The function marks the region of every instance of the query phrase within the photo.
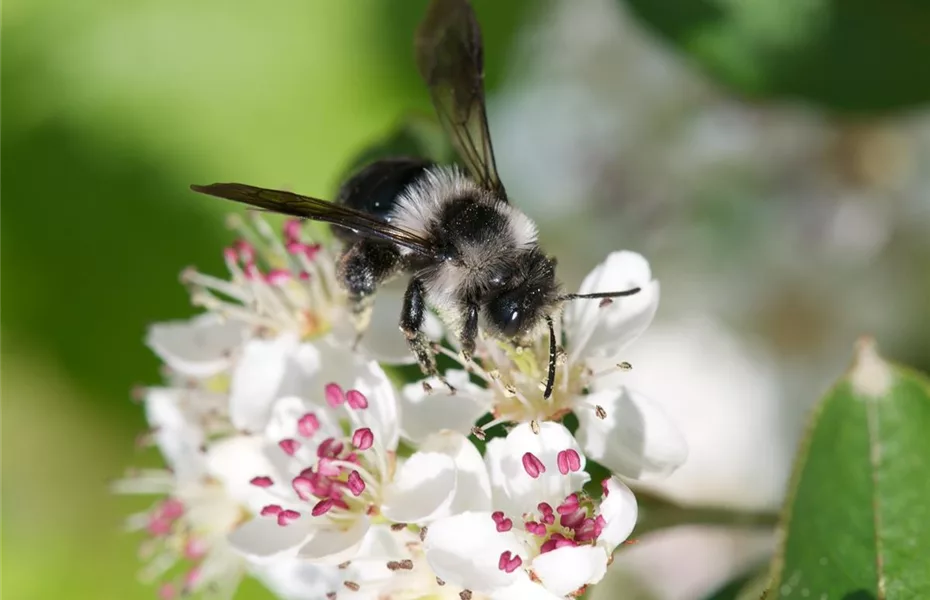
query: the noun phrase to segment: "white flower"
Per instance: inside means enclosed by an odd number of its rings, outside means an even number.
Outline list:
[[[425,547],[427,560],[438,577],[472,591],[489,595],[494,598],[561,598],[577,593],[602,578],[616,546],[626,539],[635,524],[637,511],[633,493],[615,477],[603,482],[604,496],[600,504],[581,491],[589,477],[584,471],[585,458],[570,432],[559,423],[539,423],[537,434],[529,423],[518,425],[506,437],[493,439],[487,446],[486,460],[494,495],[494,511],[469,511],[437,520],[429,527]]]
[[[360,557],[360,549],[376,522],[421,525],[452,512],[490,507],[490,486],[480,453],[463,435],[451,431],[434,434],[409,458],[398,464],[396,453],[399,437],[396,399],[388,379],[373,361],[367,374],[350,381],[347,390],[334,382],[320,388],[318,395],[286,396],[275,401],[262,434],[232,436],[212,446],[207,462],[229,490],[257,515],[230,535],[230,542],[256,564],[269,563],[285,555],[327,564],[337,564]]]
[[[484,427],[484,431],[499,423],[557,420],[573,411],[579,419],[578,439],[586,454],[621,475],[636,478],[666,475],[683,463],[688,453],[681,434],[661,409],[614,377],[611,386],[598,385],[600,379],[629,367],[621,361],[623,350],[649,326],[658,306],[659,288],[644,257],[631,252],[613,252],[584,279],[579,294],[641,288],[638,294],[606,301],[585,298],[568,303],[556,337],[566,344],[561,353],[552,396],[544,399],[543,389],[548,367],[548,334],[544,332],[520,348],[494,340],[480,339],[473,361],[462,365],[485,381],[485,387],[470,383],[467,372],[450,371],[445,376],[457,389],[453,394],[433,379],[404,387],[404,435],[415,441],[438,424],[463,432],[471,430],[477,416],[491,411],[495,419]],[[461,361],[453,352],[442,350],[451,357]]]
[[[434,574],[425,558],[422,539],[427,530],[414,531],[412,527],[373,525],[366,535],[355,558],[339,565],[336,570],[321,571],[327,567],[311,561],[278,559],[258,569],[255,573],[276,596],[290,600],[331,600],[333,594],[338,598],[362,598],[400,600],[462,600],[464,589],[439,578]],[[469,600],[486,600],[486,596],[473,592]]]
[[[231,217],[231,224],[242,237],[223,254],[231,278],[227,280],[188,269],[181,278],[192,287],[192,301],[232,323],[244,324],[268,338],[288,332],[303,341],[323,341],[346,348],[354,347],[357,335],[351,324],[347,296],[337,278],[335,261],[331,249],[310,239],[301,222],[296,220],[285,221],[280,237],[261,216],[253,219],[253,228],[248,227],[237,217]],[[401,296],[389,288],[379,293],[369,327],[357,346],[360,352],[381,362],[406,364],[415,362],[398,327]],[[214,363],[201,360],[200,352],[209,353],[218,349],[235,350],[235,343],[224,345],[235,338],[234,332],[210,332],[214,337],[208,344],[199,340],[194,332],[162,331],[150,336],[150,342],[171,367],[177,368],[180,363],[188,363],[191,356],[205,369]],[[426,330],[436,336],[437,320],[430,315]]]
[[[203,448],[206,443],[204,425],[210,423],[209,410],[214,398],[200,390],[154,388],[146,393],[144,400],[153,440],[158,446],[171,470],[139,470],[113,486],[118,493],[157,494],[163,496],[150,510],[132,516],[127,520],[130,530],[143,530],[148,535],[141,552],[149,561],[142,574],[144,580],[152,581],[165,578],[169,572],[184,571],[180,576],[167,578],[161,584],[160,595],[167,600],[181,593],[205,592],[220,598],[231,598],[246,568],[246,563],[233,551],[226,538],[243,517],[242,508],[212,476],[204,459]]]

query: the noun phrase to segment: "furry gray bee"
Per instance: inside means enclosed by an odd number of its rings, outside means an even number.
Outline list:
[[[424,373],[439,377],[431,344],[422,330],[426,312],[431,306],[456,333],[466,358],[474,352],[479,326],[490,336],[519,343],[547,325],[549,330],[549,364],[544,396],[552,395],[558,347],[551,316],[567,301],[582,298],[611,298],[636,294],[639,289],[583,295],[563,293],[555,276],[556,260],[539,249],[535,223],[511,203],[497,173],[486,115],[483,82],[483,49],[479,26],[468,0],[433,0],[416,35],[416,63],[428,87],[438,117],[468,173],[416,157],[400,157],[378,160],[361,169],[342,185],[335,202],[235,183],[190,186],[195,191],[244,203],[261,209],[336,225],[334,232],[346,245],[339,264],[339,276],[349,296],[359,335],[366,329],[377,288],[402,273],[410,274],[399,325]]]

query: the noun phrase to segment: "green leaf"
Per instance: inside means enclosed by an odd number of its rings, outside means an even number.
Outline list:
[[[758,600],[764,593],[768,580],[768,574],[760,568],[764,565],[755,565],[755,566],[738,576],[721,587],[711,594],[705,597],[705,600]]]
[[[859,599],[930,598],[930,382],[920,374],[886,363],[877,353],[871,339],[859,342],[853,367],[824,398],[815,410],[806,439],[796,460],[795,470],[781,525],[783,538],[773,563],[773,577],[768,598]]]
[[[879,112],[919,106],[930,98],[930,72],[926,58],[930,52],[930,3],[920,0],[776,0],[624,0],[639,18],[652,29],[677,45],[710,74],[739,93],[758,98],[799,98],[841,112]]]

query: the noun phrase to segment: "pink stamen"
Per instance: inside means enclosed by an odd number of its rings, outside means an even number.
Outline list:
[[[177,597],[177,592],[174,585],[168,582],[161,585],[158,591],[158,595],[161,600],[172,600]]]
[[[279,526],[286,526],[291,522],[299,518],[300,514],[299,512],[292,510],[288,509],[280,512],[277,516],[277,522]]]
[[[296,241],[300,239],[301,229],[301,222],[296,219],[287,219],[283,226],[283,233],[286,240],[290,242]]]
[[[609,478],[601,480],[601,484],[603,497],[607,497],[609,494]]]
[[[525,523],[525,530],[534,535],[541,536],[545,536],[547,532],[547,528],[543,524],[533,521],[529,521]]]
[[[253,246],[245,240],[237,240],[234,244],[234,248],[238,251],[241,261],[245,263],[252,263],[255,259],[255,251]]]
[[[327,477],[337,477],[341,472],[341,467],[335,464],[335,459],[328,457],[322,457],[318,463],[318,472],[320,476]]]
[[[591,518],[586,518],[582,523],[575,531],[574,539],[579,542],[585,542],[595,540],[598,534],[597,527],[595,520]]]
[[[226,262],[234,264],[238,263],[239,256],[235,249],[231,247],[228,247],[223,250],[223,255]]]
[[[369,405],[368,400],[362,392],[353,389],[347,392],[346,397],[347,402],[350,407],[357,410],[362,409],[366,409]]]
[[[579,506],[579,501],[577,495],[573,493],[566,497],[562,504],[559,505],[556,510],[561,515],[569,514],[575,512]]]
[[[278,444],[281,449],[290,456],[293,456],[300,447],[300,443],[293,439],[282,439]]]
[[[292,479],[292,486],[295,492],[301,500],[306,501],[314,496],[314,486],[313,481],[309,478],[302,475]]]
[[[511,573],[522,565],[522,558],[518,555],[514,556],[509,550],[502,553],[499,559],[499,569],[507,573]]]
[[[290,241],[285,244],[286,250],[288,253],[293,255],[302,254],[305,252],[305,245],[298,241]]]
[[[251,479],[250,482],[251,485],[262,488],[267,488],[273,486],[273,481],[270,477],[266,476],[256,476]]]
[[[305,271],[301,271],[299,274],[299,279],[305,281],[310,279],[310,273],[309,273]]]
[[[163,536],[168,534],[171,530],[172,524],[171,520],[159,517],[150,519],[146,528],[149,534],[153,536]]]
[[[511,530],[513,526],[512,520],[508,518],[505,518],[497,523],[496,528],[498,532],[506,532]]]
[[[184,557],[188,560],[197,560],[201,558],[206,554],[207,546],[203,540],[192,538],[187,541],[184,550]]]
[[[322,441],[317,449],[317,456],[320,458],[326,457],[333,458],[337,457],[342,453],[344,446],[342,443],[333,438],[328,438]]]
[[[537,507],[542,516],[541,521],[547,525],[551,525],[555,522],[554,512],[552,508],[548,503],[542,502]]]
[[[560,473],[566,475],[570,472],[575,472],[579,471],[581,467],[580,458],[577,452],[573,449],[567,449],[559,452],[557,456],[557,462]]]
[[[312,516],[317,517],[322,515],[333,509],[334,499],[325,499],[320,501],[313,507],[311,512]]]
[[[522,462],[524,469],[529,476],[535,479],[539,477],[541,473],[543,473],[547,470],[541,460],[530,452],[526,452],[522,458]]]
[[[357,497],[366,489],[366,485],[358,471],[353,470],[349,475],[347,481],[348,486],[353,495]]]
[[[557,533],[556,533],[540,547],[540,552],[545,553],[566,546],[577,546],[578,544],[562,535]]]
[[[491,514],[492,520],[496,523],[500,523],[505,517],[503,511],[496,511]]]
[[[201,570],[197,567],[196,567],[189,570],[184,576],[184,589],[189,590],[195,586],[199,582],[201,574]]]
[[[318,253],[319,253],[322,247],[320,244],[311,244],[305,246],[305,256],[309,261],[313,261]]]
[[[595,539],[599,537],[603,531],[606,526],[606,519],[602,515],[598,515],[595,520]]]
[[[298,432],[301,436],[311,438],[320,428],[320,424],[318,419],[314,413],[307,413],[298,419]]]
[[[166,519],[173,520],[178,518],[184,514],[184,504],[179,500],[175,498],[167,498],[161,505],[159,511],[159,516]]]
[[[361,451],[364,451],[372,447],[374,440],[374,435],[370,428],[364,427],[355,431],[352,438],[352,444]]]
[[[267,274],[265,278],[268,283],[272,285],[280,285],[286,283],[291,280],[293,274],[289,271],[284,269],[273,269]]]
[[[336,408],[345,403],[346,399],[345,395],[341,387],[335,383],[330,383],[325,386],[325,398],[328,405],[333,408]]]
[[[583,523],[585,518],[585,512],[582,510],[578,510],[572,513],[562,515],[559,520],[560,525],[573,529],[575,529]]]
[[[282,512],[283,508],[279,505],[270,504],[263,507],[260,512],[260,516],[276,516]]]

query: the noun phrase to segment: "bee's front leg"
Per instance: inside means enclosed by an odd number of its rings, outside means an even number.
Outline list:
[[[463,322],[461,330],[459,333],[459,341],[462,349],[461,351],[463,356],[466,361],[470,361],[475,351],[478,328],[479,305],[472,303],[464,305],[463,314]]]
[[[437,377],[453,394],[455,389],[438,371],[435,358],[429,340],[422,330],[426,314],[425,289],[421,279],[414,277],[410,280],[405,293],[400,321],[400,328],[407,340],[409,348],[416,358],[425,375]]]

